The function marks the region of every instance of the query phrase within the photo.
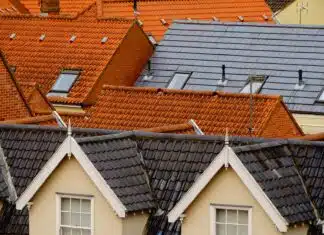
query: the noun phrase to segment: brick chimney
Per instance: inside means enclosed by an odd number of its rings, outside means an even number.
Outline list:
[[[41,5],[41,9],[40,9],[42,13],[57,14],[59,13],[60,9],[60,0],[41,0],[40,3]]]

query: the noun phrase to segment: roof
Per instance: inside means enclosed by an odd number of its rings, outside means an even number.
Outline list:
[[[0,111],[0,119],[1,121],[5,120],[32,117],[33,113],[21,89],[16,80],[15,76],[12,72],[10,67],[3,53],[0,50],[0,98],[1,102]]]
[[[30,13],[28,9],[18,0],[1,0],[0,5],[0,15],[15,15],[24,14],[28,14]]]
[[[5,16],[0,16],[0,46],[5,54],[9,64],[16,66],[15,76],[19,82],[37,82],[46,95],[49,92],[59,75],[62,69],[81,69],[81,73],[77,80],[68,94],[68,98],[60,97],[49,97],[49,101],[59,103],[80,104],[85,100],[100,77],[106,66],[121,43],[130,28],[134,25],[134,21],[123,19],[112,19],[98,20],[96,17],[96,6],[93,5],[77,17],[73,18],[63,17]],[[102,37],[108,37],[107,43],[101,43]],[[74,42],[70,42],[70,39],[73,35],[77,37]],[[42,42],[39,37],[44,34],[45,38]],[[13,40],[8,37],[14,33],[15,36]]]
[[[190,18],[194,20],[211,20],[215,17],[222,21],[240,21],[238,16],[242,16],[246,22],[272,22],[271,16],[272,14],[270,9],[267,5],[264,0],[238,0],[234,1],[228,0],[217,1],[209,0],[142,0],[137,2],[137,10],[140,14],[137,16],[143,23],[143,28],[145,32],[153,34],[156,40],[161,40],[169,25],[175,20]],[[102,0],[102,13],[103,17],[125,17],[130,19],[134,19],[133,1],[123,0]],[[165,25],[161,24],[161,19],[165,20],[167,24]],[[266,15],[269,19],[265,20],[262,15]]]
[[[271,25],[243,23],[192,22],[177,21],[170,28],[164,38],[157,47],[155,52],[151,59],[151,67],[153,74],[153,79],[144,82],[143,77],[148,72],[144,70],[137,82],[137,86],[166,87],[175,72],[183,71],[192,73],[184,88],[192,90],[221,90],[235,93],[239,92],[247,83],[248,75],[255,74],[268,76],[259,93],[283,96],[284,101],[292,112],[324,113],[323,103],[316,101],[324,86],[324,51],[323,47],[324,35],[324,28],[320,26],[278,25]],[[301,90],[295,89],[298,79],[300,69],[303,70],[303,80],[305,85]],[[218,83],[222,76],[222,65],[226,65],[225,74],[227,83],[225,87]]]
[[[90,107],[85,110],[86,114],[82,116],[63,114],[60,116],[66,120],[70,119],[73,126],[79,127],[102,128],[116,130],[140,130],[187,123],[192,119],[196,122],[200,129],[207,135],[214,135],[225,134],[227,127],[230,135],[250,136],[249,126],[250,124],[250,96],[245,94],[233,94],[217,92],[201,91],[186,91],[167,89],[124,87],[111,86],[105,85],[98,97],[96,104]],[[274,96],[256,95],[254,98],[254,112],[253,116],[254,128],[253,136],[262,136],[264,130],[268,127],[267,124],[272,114],[277,116],[276,108],[283,105],[279,96]],[[297,126],[291,116],[287,117]],[[274,137],[284,137],[282,136],[271,136]],[[181,129],[179,132],[183,133]]]
[[[274,13],[276,13],[278,11],[283,9],[291,3],[295,1],[296,0],[266,0],[266,2]]]

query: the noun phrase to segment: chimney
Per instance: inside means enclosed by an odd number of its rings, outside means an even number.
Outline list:
[[[59,14],[60,10],[60,0],[41,0],[41,13],[58,14]]]

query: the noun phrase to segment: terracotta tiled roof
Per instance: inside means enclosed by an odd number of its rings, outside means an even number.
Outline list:
[[[51,121],[55,122],[55,117],[52,115],[41,115],[43,116],[29,117],[23,118],[11,120],[2,121],[1,124],[37,124],[42,123],[47,121]]]
[[[0,50],[0,98],[1,102],[0,109],[0,120],[17,119],[17,118],[30,117],[33,115],[32,111],[24,96],[22,91],[15,78],[14,75],[10,70],[10,68],[2,52]]]
[[[245,136],[249,136],[250,104],[250,99],[249,95],[243,94],[233,94],[214,92],[208,92],[181,90],[175,90],[148,88],[127,87],[105,86],[104,87],[95,105],[85,109],[85,115],[80,116],[61,114],[62,118],[66,121],[70,119],[73,127],[82,127],[101,128],[113,130],[150,130],[166,126],[184,124],[193,119],[204,133],[210,135],[214,135],[225,134],[227,127],[231,135]],[[281,137],[301,135],[302,132],[293,118],[287,111],[279,96],[254,95],[254,101],[253,124],[254,130],[253,135],[267,137]],[[280,130],[287,126],[289,130],[285,132]],[[177,133],[182,133],[182,129]],[[43,124],[48,125],[48,122]]]
[[[155,36],[157,40],[161,39],[169,24],[171,24],[173,20],[190,18],[193,20],[212,20],[214,16],[221,21],[240,21],[239,16],[243,17],[245,22],[272,22],[271,16],[272,12],[264,0],[182,0],[139,0],[137,4],[137,9],[140,14],[138,17],[143,23],[143,28],[146,32],[150,32]],[[134,18],[133,1],[123,0],[102,0],[102,13],[104,17],[124,17],[132,19]],[[164,19],[168,24],[163,26],[160,19]],[[262,15],[266,15],[269,19],[265,20]]]
[[[60,14],[63,15],[76,15],[81,12],[95,2],[95,0],[60,0]],[[33,14],[39,14],[40,12],[40,0],[21,0],[21,3]]]
[[[188,123],[184,123],[182,124],[178,124],[163,126],[150,128],[142,129],[141,131],[149,132],[166,133],[170,133],[187,134],[195,134],[195,132],[193,126]]]
[[[83,102],[97,81],[101,74],[130,28],[134,25],[134,20],[116,19],[98,20],[96,17],[96,7],[93,5],[77,18],[58,17],[4,16],[0,16],[0,46],[6,55],[8,62],[16,67],[15,76],[19,82],[35,82],[39,84],[45,94],[51,89],[62,69],[81,69],[81,74],[73,86],[67,98],[54,97],[50,97],[49,100],[54,102],[73,103],[79,103]],[[107,43],[101,43],[102,37],[108,37]],[[69,42],[72,35],[76,36],[75,42]],[[45,38],[42,42],[39,37],[44,34]],[[9,38],[11,34],[15,34],[14,40]]]
[[[1,0],[0,3],[0,15],[15,15],[24,14],[28,14],[30,13],[28,9],[18,0]]]

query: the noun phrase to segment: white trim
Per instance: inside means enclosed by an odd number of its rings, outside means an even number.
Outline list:
[[[248,206],[230,205],[214,205],[212,204],[209,206],[210,210],[210,235],[217,235],[216,232],[216,209],[223,209],[228,210],[232,209],[234,210],[243,211],[243,210],[248,212],[248,235],[252,235],[252,207]]]
[[[37,175],[18,199],[16,205],[17,210],[22,210],[32,198],[50,175],[60,163],[64,157],[68,155],[71,151],[72,155],[76,158],[79,163],[100,191],[110,204],[119,217],[124,218],[126,214],[126,207],[122,203],[117,196],[109,186],[102,176],[97,170],[78,144],[72,136],[68,136],[53,155]]]
[[[168,221],[171,223],[175,222],[179,217],[188,207],[205,187],[217,172],[226,164],[227,160],[229,164],[237,174],[242,181],[267,214],[277,227],[280,232],[287,232],[288,228],[288,223],[282,216],[274,205],[248,171],[240,160],[229,146],[225,146],[222,150],[218,155],[191,187],[174,207],[168,214]]]

